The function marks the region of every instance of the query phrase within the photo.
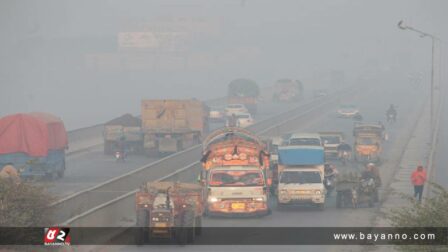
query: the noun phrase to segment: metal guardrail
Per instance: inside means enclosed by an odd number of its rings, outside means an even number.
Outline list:
[[[201,154],[201,145],[196,145],[186,150],[174,154],[116,178],[105,182],[93,188],[88,189],[54,203],[52,209],[64,214],[58,214],[57,223],[71,224],[80,223],[92,225],[94,223],[101,226],[98,221],[105,218],[112,213],[106,213],[102,218],[96,211],[100,211],[111,204],[115,204],[117,200],[130,200],[125,197],[131,197],[136,187],[150,178],[155,176],[147,176],[152,172],[156,170],[168,171],[172,175],[159,176],[161,179],[171,177],[183,171],[185,167],[194,167]],[[350,91],[342,90],[330,96],[327,96],[325,101],[320,100],[315,100],[276,116],[269,118],[250,127],[251,130],[257,133],[271,134],[275,133],[279,130],[287,130],[287,126],[285,125],[309,116],[314,112],[318,112],[332,105],[339,100],[341,93],[347,95],[359,91],[353,87]],[[172,166],[176,167],[183,166],[184,168],[172,171]],[[110,221],[102,223],[110,225]],[[96,218],[90,219],[92,216],[97,216]],[[72,209],[72,213],[67,211]],[[117,213],[115,208],[113,211]],[[95,222],[85,221],[90,220]]]

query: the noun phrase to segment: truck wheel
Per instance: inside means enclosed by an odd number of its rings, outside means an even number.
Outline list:
[[[193,210],[187,210],[184,215],[183,221],[183,225],[182,225],[186,230],[187,238],[187,242],[189,243],[193,243],[195,238],[195,215]]]
[[[197,216],[195,219],[195,226],[194,231],[195,229],[195,235],[199,236],[202,235],[202,218],[201,216]]]
[[[336,204],[337,208],[341,208],[342,206],[342,193],[338,191],[337,194],[336,200]]]
[[[59,178],[63,178],[65,171],[66,167],[65,160],[64,160],[61,166],[61,168],[58,172],[57,170],[57,177]]]
[[[374,205],[374,200],[372,196],[369,198],[368,205],[369,207],[373,207]]]
[[[318,210],[323,211],[325,208],[325,204],[324,203],[321,203],[317,204],[317,206]]]
[[[379,195],[378,190],[375,190],[373,197],[374,197],[374,202],[379,202]]]
[[[136,222],[136,226],[138,227],[136,236],[135,237],[136,243],[137,245],[141,245],[145,244],[148,240],[149,236],[149,214],[147,210],[143,209],[138,209],[137,211]]]

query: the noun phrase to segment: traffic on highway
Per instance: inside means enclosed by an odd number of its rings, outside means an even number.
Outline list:
[[[448,4],[440,1],[401,0],[395,1],[291,1],[249,0],[215,1],[204,0],[102,1],[7,1],[1,2],[0,79],[0,251],[42,251],[58,249],[62,251],[422,251],[444,251],[448,245],[447,187],[448,175],[445,168],[447,103],[444,99],[447,69],[444,37],[448,36],[442,25],[448,21],[443,10]]]

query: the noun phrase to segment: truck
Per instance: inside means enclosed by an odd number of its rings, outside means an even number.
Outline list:
[[[288,146],[280,146],[278,149],[279,158],[278,165],[277,199],[277,206],[281,208],[286,205],[300,205],[302,204],[313,205],[322,210],[324,210],[326,190],[323,183],[324,177],[324,148],[320,146],[307,146],[292,145]]]
[[[137,117],[135,117],[130,114],[126,114],[105,123],[103,132],[104,144],[104,154],[108,155],[113,154],[117,149],[119,141],[123,141],[126,146],[128,151],[131,152],[139,153],[143,152],[143,135],[141,132],[141,120]]]
[[[248,79],[236,79],[229,83],[228,88],[228,93],[227,104],[243,104],[248,109],[251,114],[257,114],[258,100],[260,93],[259,87],[255,81]]]
[[[136,240],[137,244],[143,244],[158,239],[165,239],[176,242],[180,244],[192,243],[197,235],[201,235],[202,228],[203,202],[203,198],[202,187],[197,184],[162,181],[157,182],[145,182],[135,194],[136,218],[136,228],[137,226]]]
[[[264,145],[260,139],[250,131],[240,128],[226,128],[216,130],[207,137],[203,144],[203,155],[201,160],[203,169],[198,177],[204,189],[207,199],[205,206],[205,213],[210,216],[261,216],[270,214],[269,199],[269,192],[271,183],[269,167],[269,156]]]
[[[344,140],[344,134],[341,132],[319,132],[324,148],[325,156],[326,160],[330,159],[334,159],[338,158],[338,147]]]
[[[189,100],[143,100],[141,104],[141,112],[143,139],[143,147],[145,152],[149,155],[158,156],[177,152],[186,148],[200,143],[202,138],[208,130],[208,119],[209,113],[208,108],[203,102],[193,99]]]
[[[385,137],[385,132],[384,126],[380,123],[355,123],[354,127],[353,134],[355,138],[354,147],[354,160],[365,163],[372,162],[380,162],[380,157],[382,150],[382,141]]]
[[[63,121],[59,118],[50,114],[37,112],[31,113],[22,113],[10,115],[0,118],[0,170],[7,169],[9,174],[17,174],[22,178],[41,178],[45,177],[51,179],[60,178],[64,176],[65,170],[65,151],[68,147],[68,142],[67,133]]]
[[[274,102],[291,102],[298,101],[302,99],[303,99],[303,85],[300,81],[296,80],[286,79],[281,79],[276,81],[274,85],[274,89],[272,98]]]

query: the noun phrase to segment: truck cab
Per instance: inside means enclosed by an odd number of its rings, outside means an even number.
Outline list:
[[[325,159],[329,159],[333,158],[334,159],[338,157],[338,147],[344,140],[344,136],[342,132],[320,132],[321,139],[324,147],[325,155]]]
[[[312,205],[316,206],[320,209],[324,209],[326,190],[323,183],[324,175],[324,148],[320,146],[282,146],[278,148],[279,160],[277,171],[278,172],[277,195],[277,202],[279,207],[290,204],[307,205]]]
[[[256,166],[224,166],[220,167],[215,167],[208,171],[206,175],[207,201],[206,213],[209,215],[264,215],[269,212],[268,201],[268,192],[266,176],[260,168]]]
[[[319,167],[311,166],[303,166],[299,167],[289,167],[284,169],[280,174],[278,189],[278,204],[282,205],[287,204],[310,204],[315,205],[321,209],[325,208],[324,207],[326,191],[323,181],[323,173]]]

